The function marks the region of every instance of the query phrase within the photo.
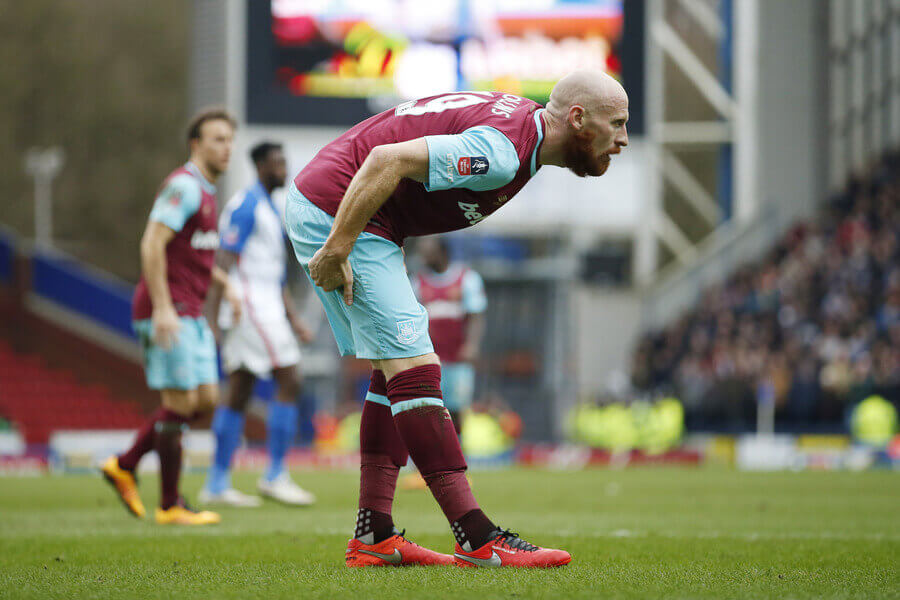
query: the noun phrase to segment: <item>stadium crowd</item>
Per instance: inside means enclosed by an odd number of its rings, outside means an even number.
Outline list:
[[[900,398],[900,155],[886,158],[865,181],[856,181],[827,204],[815,220],[794,226],[760,262],[740,269],[722,284],[705,290],[697,307],[666,329],[643,337],[633,356],[632,381],[642,391],[674,393],[684,404],[689,428],[745,429],[754,426],[757,401],[775,402],[777,426],[795,431],[833,428],[844,422],[849,408],[871,394],[878,394],[897,405]]]

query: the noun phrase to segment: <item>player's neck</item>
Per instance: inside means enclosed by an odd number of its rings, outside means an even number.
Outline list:
[[[541,165],[565,166],[564,157],[563,146],[565,131],[563,124],[546,110],[542,114],[544,125],[544,139],[540,149],[539,160]]]
[[[189,160],[210,184],[215,184],[219,178],[219,174],[212,171],[205,162],[192,155]]]

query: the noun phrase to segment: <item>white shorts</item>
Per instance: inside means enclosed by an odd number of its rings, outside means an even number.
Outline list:
[[[260,377],[266,377],[275,369],[294,366],[299,363],[301,356],[299,345],[287,319],[262,322],[252,319],[245,314],[238,324],[225,333],[222,349],[223,367],[228,374],[240,369],[247,370]]]

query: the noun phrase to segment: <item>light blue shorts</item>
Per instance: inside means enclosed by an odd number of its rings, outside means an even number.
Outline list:
[[[177,335],[177,339],[172,348],[166,351],[152,342],[152,320],[148,319],[134,321],[133,326],[142,348],[145,371],[148,387],[152,389],[176,389],[187,390],[194,389],[203,384],[218,383],[218,371],[216,357],[216,347],[214,337],[204,317],[180,317],[180,327]]]
[[[468,363],[443,363],[441,369],[441,386],[444,406],[451,412],[460,412],[470,407],[473,399],[475,379],[475,371],[472,365]]]
[[[413,357],[434,352],[428,332],[428,319],[426,309],[417,301],[407,274],[402,250],[394,242],[364,231],[358,238],[349,258],[354,277],[352,305],[348,307],[343,301],[341,289],[326,292],[317,286],[313,286],[323,304],[341,354],[373,360]],[[288,192],[285,220],[287,232],[298,260],[309,276],[308,264],[314,254],[324,243],[330,232],[334,218],[311,203],[292,183]]]

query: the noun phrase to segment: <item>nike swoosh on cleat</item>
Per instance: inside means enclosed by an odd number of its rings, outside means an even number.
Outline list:
[[[370,555],[381,559],[392,564],[401,564],[402,560],[402,555],[400,551],[395,548],[392,554],[385,554],[372,551],[368,551],[360,549],[359,548],[358,552]]]
[[[455,557],[482,567],[499,567],[503,564],[500,558],[496,551],[492,551],[492,555],[490,559],[485,559],[468,556],[455,553]]]

